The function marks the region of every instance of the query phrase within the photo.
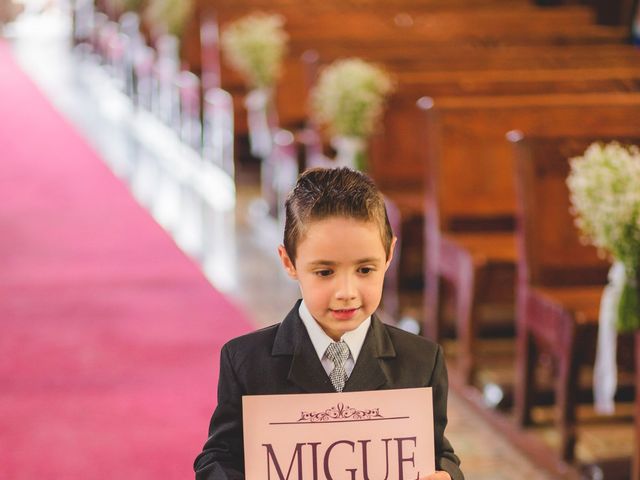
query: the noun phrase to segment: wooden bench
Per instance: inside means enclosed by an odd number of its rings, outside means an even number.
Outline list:
[[[556,42],[569,43],[573,41],[595,43],[621,37],[622,28],[595,26],[593,15],[587,6],[570,6],[551,10],[528,7],[504,8],[487,8],[467,11],[459,9],[406,13],[402,16],[385,10],[327,11],[310,12],[299,8],[279,11],[286,19],[286,27],[294,43],[303,40],[320,40],[335,37],[335,30],[344,41],[361,41],[369,36],[390,41],[396,41],[402,38],[409,43],[419,40],[429,43],[488,44],[532,44],[540,41],[547,44]]]
[[[453,9],[410,13],[379,8],[364,10],[329,8],[320,9],[306,8],[272,8],[267,11],[281,14],[286,20],[285,28],[290,35],[290,52],[294,58],[308,48],[315,48],[321,42],[338,40],[348,48],[357,49],[362,44],[392,45],[398,53],[408,46],[421,46],[425,51],[437,45],[453,45],[496,46],[540,44],[545,45],[596,44],[621,43],[628,38],[628,32],[619,27],[604,27],[593,24],[593,14],[587,7],[575,6],[549,10],[523,6],[516,6],[511,8]],[[244,9],[230,9],[217,6],[214,10],[203,10],[201,16],[215,15],[219,24],[223,27],[229,22],[252,11]],[[191,56],[184,59],[194,71],[199,72],[200,61],[198,49],[189,45],[199,43],[198,28],[187,31],[184,40],[185,48],[191,52]]]
[[[425,41],[420,26],[421,16],[417,7],[418,14],[410,27],[397,25],[398,18],[392,9],[372,9],[373,13],[356,11],[348,8],[338,8],[334,6],[318,8],[322,13],[311,16],[305,12],[301,14],[299,8],[283,8],[282,12],[289,18],[288,30],[291,26],[291,51],[296,57],[299,50],[321,42],[317,38],[306,36],[309,24],[324,24],[323,31],[330,31],[331,35],[326,41],[353,47],[362,45],[369,51],[377,51],[384,45],[387,52],[402,52],[407,50],[407,46],[411,41],[415,46],[411,56],[418,60],[427,52],[438,50],[430,47]],[[521,34],[523,28],[515,28],[526,18],[528,23],[544,24],[540,38],[545,44],[557,41],[556,34],[564,35],[567,30],[576,33],[576,37],[566,42],[591,42],[593,38],[590,22],[591,13],[585,7],[571,7],[567,9],[544,10],[522,5],[508,9],[482,8],[484,22],[488,25],[487,29],[493,36],[498,29],[496,25],[506,24],[508,28]],[[293,129],[299,128],[304,122],[307,104],[304,72],[294,59],[290,57],[285,66],[285,75],[279,86],[276,101],[281,125]],[[243,102],[245,88],[242,80],[223,63],[218,67],[211,67],[216,62],[209,62],[209,70],[215,70],[212,76],[208,70],[201,72],[208,85],[213,83],[209,80],[214,74],[222,78],[221,86],[233,94],[236,124],[235,129],[240,135],[247,132],[247,125]],[[473,31],[477,30],[477,11],[465,12],[463,8],[438,9],[428,18],[431,23],[453,22],[462,17],[462,25],[474,24]],[[187,56],[187,62],[195,72],[201,71],[198,27],[187,30],[196,37],[185,39],[184,48],[190,52]],[[228,18],[234,18],[245,11],[220,6],[216,8],[221,23]],[[355,37],[351,26],[354,22],[358,24],[364,22],[365,26],[376,25],[383,33],[368,29]],[[452,34],[451,41],[442,45],[451,45],[448,50],[459,47],[460,43]],[[548,27],[552,17],[562,23],[562,27]],[[398,68],[405,71],[407,65],[418,64],[406,56],[407,61]],[[201,5],[198,16],[206,16],[208,9]],[[425,69],[433,69],[437,64],[424,61]],[[407,29],[417,33],[412,41],[406,34]],[[586,26],[590,31],[584,35],[576,30]],[[336,12],[340,12],[341,23],[335,25]],[[485,49],[492,48],[494,41],[484,42]],[[409,206],[416,205],[414,200],[401,202]],[[455,58],[456,54],[448,52],[446,58]],[[466,59],[477,58],[470,51]],[[422,91],[416,98],[424,94],[434,94],[429,91]],[[620,41],[621,36],[616,34],[615,41]],[[422,80],[414,78],[413,85]],[[395,40],[390,42],[390,36],[394,36]],[[517,14],[526,10],[528,14]],[[208,51],[208,58],[213,55]],[[568,25],[577,27],[572,29]]]
[[[361,8],[365,7],[379,9],[414,9],[418,8],[431,9],[442,9],[444,3],[440,0],[308,0],[304,2],[304,8],[315,9],[330,9]],[[301,8],[300,0],[216,0],[215,7],[223,9],[237,9],[245,11],[259,10],[275,10],[288,7]],[[526,5],[531,4],[530,0],[450,0],[444,4],[444,8],[480,8],[489,6],[510,8],[516,5]]]
[[[589,0],[588,2],[595,11],[597,23],[605,25],[629,25],[633,10],[634,0]],[[571,4],[572,0],[547,0],[548,4],[558,5]]]
[[[396,26],[397,17],[394,13],[341,11],[331,10],[317,13],[311,10],[302,11],[298,8],[281,11],[287,19],[286,29],[291,35],[290,50],[294,63],[304,50],[326,42],[339,43],[356,54],[358,50],[376,51],[383,46],[388,52],[401,52],[408,48],[414,51],[421,50],[423,54],[440,45],[456,46],[469,45],[492,47],[534,42],[542,45],[588,43],[621,43],[625,35],[621,29],[607,29],[593,25],[589,20],[590,14],[586,7],[571,7],[566,10],[527,9],[527,14],[521,14],[519,9],[482,9],[481,12],[440,11],[427,17],[416,16],[412,27]],[[200,73],[201,67],[198,28],[191,28],[184,41],[185,60],[193,72]],[[294,96],[280,89],[279,109],[284,122],[295,126],[296,115],[289,118],[288,111],[301,110],[296,105],[304,104],[304,97]],[[222,87],[229,91],[242,91],[242,81],[222,63]],[[294,89],[302,77],[290,63],[286,67],[282,84]],[[233,10],[228,13],[219,6],[217,14],[220,25],[224,26],[228,21],[248,12]],[[462,35],[464,31],[473,32],[472,37]],[[412,58],[418,59],[422,56],[418,51]]]
[[[582,93],[634,91],[640,89],[640,55],[630,47],[622,48],[627,58],[621,56],[617,68],[615,63],[600,65],[597,56],[590,61],[578,59],[575,64],[568,58],[564,64],[545,68],[546,59],[539,61],[533,53],[528,59],[529,68],[515,69],[501,68],[494,56],[494,69],[448,71],[438,70],[416,74],[396,72],[398,91],[391,99],[385,115],[383,128],[379,135],[372,139],[370,158],[372,175],[381,179],[384,185],[391,189],[398,187],[405,189],[410,186],[420,189],[424,175],[417,176],[416,172],[424,172],[421,153],[422,147],[411,126],[416,124],[419,115],[415,108],[415,102],[424,94],[437,99],[441,96],[473,96],[485,94],[515,95],[520,94]]]
[[[556,405],[558,410],[557,423],[561,439],[561,455],[564,460],[573,460],[576,440],[576,407],[581,367],[594,364],[600,302],[610,263],[598,256],[595,248],[582,244],[573,218],[569,212],[570,204],[566,180],[570,170],[569,159],[582,154],[592,142],[618,140],[623,143],[640,144],[640,124],[635,124],[635,137],[627,137],[634,129],[623,128],[620,135],[612,135],[611,130],[597,126],[585,136],[526,136],[520,131],[510,132],[506,137],[513,143],[518,193],[517,235],[518,251],[518,336],[515,408],[517,421],[523,426],[532,424],[531,413],[536,386],[535,368],[540,350],[550,354],[557,366]],[[619,358],[629,369],[633,369],[632,335],[620,336]]]
[[[554,51],[560,55],[557,61],[550,57],[553,53],[546,48],[516,48],[514,52],[495,53],[485,50],[467,56],[470,66],[465,70],[461,59],[458,66],[450,67],[446,59],[434,60],[427,58],[414,62],[413,70],[406,68],[401,64],[387,63],[387,67],[397,78],[397,93],[391,101],[391,109],[403,115],[415,116],[413,105],[420,96],[489,94],[499,92],[514,94],[539,91],[545,93],[575,91],[588,91],[635,90],[640,84],[640,54],[631,47],[625,46],[604,47],[601,55],[589,47],[559,47]],[[303,124],[308,114],[308,75],[301,62],[290,60],[285,63],[286,74],[278,86],[276,95],[277,107],[282,124],[294,127]],[[246,90],[240,78],[224,65],[223,72],[226,88],[234,93],[238,119],[237,129],[241,132],[247,132],[244,117],[243,95]],[[389,114],[382,132],[395,129],[386,122],[391,122],[396,113]],[[384,65],[384,60],[372,54],[364,57]],[[375,169],[377,165],[377,155],[372,160]],[[414,155],[404,155],[410,162]],[[379,165],[384,168],[385,160]],[[407,60],[406,65],[413,63]]]
[[[422,148],[413,127],[419,120],[414,106],[417,99],[424,95],[436,97],[443,95],[514,94],[613,91],[630,91],[640,88],[640,53],[629,46],[602,46],[597,49],[581,46],[568,46],[563,48],[513,47],[506,49],[460,49],[462,54],[455,58],[455,49],[447,49],[442,56],[430,56],[435,49],[425,52],[425,58],[411,62],[408,58],[394,61],[393,54],[380,58],[379,53],[370,53],[366,58],[386,65],[397,80],[397,92],[391,99],[380,135],[373,139],[370,154],[371,171],[388,189],[413,187],[420,190],[424,175],[415,175],[423,169],[420,152]],[[333,56],[320,54],[309,76],[313,77],[320,65],[328,63]],[[291,102],[303,107],[305,102]],[[417,51],[412,54],[417,57],[421,54]],[[305,109],[300,109],[298,115],[302,115]]]
[[[435,45],[455,45],[468,44],[490,46],[538,42],[542,44],[607,43],[622,41],[626,34],[622,29],[607,29],[593,25],[593,14],[587,7],[573,6],[550,9],[535,8],[530,2],[520,2],[505,9],[505,2],[492,0],[487,2],[448,2],[446,7],[433,8],[436,2],[366,2],[372,8],[362,9],[362,2],[318,2],[306,4],[304,9],[294,2],[287,1],[270,3],[268,11],[282,13],[288,20],[287,29],[291,35],[291,56],[297,58],[302,51],[325,40],[337,41],[345,46],[355,48],[363,44],[373,51],[382,46],[394,45],[393,50],[400,52],[412,44],[426,52]],[[203,64],[210,69],[213,62],[202,61],[200,24],[215,14],[220,25],[254,10],[261,2],[218,2],[214,5],[197,2],[195,13],[188,23],[181,47],[185,66],[195,73],[210,78],[209,71],[203,71]],[[281,90],[278,105],[283,123],[288,126],[298,126],[300,105],[305,103],[305,98],[300,96],[304,91],[293,92],[295,96]],[[212,67],[219,75],[221,70],[222,83],[217,85],[233,93],[244,91],[238,76],[229,71],[223,63],[222,68]],[[294,89],[302,78],[299,72],[288,66],[283,83]],[[237,124],[237,132],[246,132],[246,124]],[[242,121],[245,116],[236,114],[236,119]],[[205,48],[204,52],[210,58],[212,53]],[[205,85],[212,85],[207,78]],[[483,8],[468,8],[472,5]]]
[[[438,340],[443,326],[439,310],[441,279],[451,282],[455,291],[457,331],[460,349],[460,368],[468,382],[473,381],[477,362],[475,351],[480,307],[488,301],[508,307],[514,300],[516,252],[513,230],[515,213],[514,175],[509,146],[502,140],[506,131],[518,129],[539,134],[578,135],[596,131],[604,136],[619,135],[633,135],[639,125],[634,119],[640,112],[640,94],[604,94],[562,95],[459,97],[420,100],[426,124],[422,135],[429,172],[426,206],[425,261],[425,333]],[[496,276],[501,281],[492,283]]]

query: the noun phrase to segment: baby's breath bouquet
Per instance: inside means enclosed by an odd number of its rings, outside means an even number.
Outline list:
[[[640,329],[640,286],[638,282],[640,274],[640,151],[637,146],[625,147],[615,142],[606,145],[600,144],[592,144],[581,157],[571,159],[571,172],[567,181],[577,225],[584,235],[586,240],[624,266],[624,285],[621,289],[617,313],[617,327],[621,332]]]
[[[195,4],[194,0],[148,0],[148,4],[145,12],[146,16],[153,26],[162,27],[166,32],[179,38],[182,36],[186,25],[194,10]]]
[[[365,170],[364,151],[365,139],[373,133],[382,115],[385,99],[393,91],[393,83],[389,75],[379,67],[357,58],[350,58],[336,61],[323,69],[311,94],[311,103],[315,118],[322,124],[326,125],[333,138],[332,143],[337,151],[337,162],[349,165],[340,159],[342,157],[353,156],[354,167]]]
[[[112,4],[113,3],[117,11],[122,12],[127,12],[131,11],[136,12],[140,12],[144,9],[146,4],[145,0],[112,0]]]
[[[282,66],[282,62],[287,49],[288,35],[283,29],[284,21],[283,16],[260,13],[254,13],[233,22],[224,27],[221,38],[221,43],[226,59],[232,67],[242,74],[251,88],[271,88],[279,76]]]
[[[393,90],[393,83],[389,75],[379,67],[357,58],[351,58],[336,61],[322,70],[317,83],[312,92],[312,107],[316,117],[322,123],[327,125],[332,134],[353,137],[367,137],[373,132],[382,113],[385,99]]]

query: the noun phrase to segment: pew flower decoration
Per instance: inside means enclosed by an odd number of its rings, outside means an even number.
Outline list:
[[[224,55],[230,66],[240,73],[251,90],[245,99],[251,151],[254,156],[264,158],[269,156],[273,146],[273,129],[277,122],[274,95],[274,84],[281,74],[283,59],[287,49],[288,35],[283,29],[284,20],[283,16],[261,13],[254,13],[239,19],[225,26],[221,36],[221,43]]]
[[[253,13],[229,24],[222,30],[221,43],[224,54],[229,64],[242,75],[250,87],[259,89],[272,88],[281,71],[283,59],[287,49],[288,35],[283,29],[284,20],[283,16],[260,13]]]
[[[194,0],[148,0],[148,4],[145,13],[146,18],[155,28],[180,38],[184,31],[187,23],[192,16],[195,6]]]
[[[146,4],[146,0],[111,0],[114,6],[116,11],[123,12],[140,12],[144,10]]]
[[[619,267],[622,279],[617,312],[617,327],[619,331],[632,331],[640,328],[640,309],[638,276],[640,275],[640,151],[637,146],[625,147],[615,142],[606,145],[593,143],[585,152],[583,156],[571,159],[571,172],[568,179],[573,212],[576,216],[576,224],[583,234],[586,241],[597,247],[600,252],[613,258]]]
[[[615,395],[617,386],[616,331],[632,331],[640,328],[640,286],[639,281],[640,265],[640,152],[637,147],[625,147],[615,142],[606,145],[594,143],[581,156],[570,159],[571,171],[567,181],[573,210],[578,228],[582,231],[585,241],[597,247],[601,253],[610,256],[614,261],[609,273],[609,282],[603,291],[600,307],[597,348],[593,379],[594,405],[597,412],[611,415],[615,410]]]
[[[387,96],[392,93],[394,86],[390,75],[378,66],[366,62],[358,58],[350,58],[336,61],[321,71],[316,85],[311,93],[311,102],[313,114],[320,124],[325,125],[333,137],[332,143],[337,152],[337,160],[339,164],[365,169],[364,152],[366,139],[372,134],[379,123]],[[355,157],[355,165],[349,165],[349,161],[344,157]]]

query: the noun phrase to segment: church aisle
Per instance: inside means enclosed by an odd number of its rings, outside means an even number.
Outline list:
[[[195,263],[187,257],[138,204],[72,124],[57,111],[18,66],[7,42],[0,38],[0,226],[0,330],[0,479],[182,479],[192,476],[191,465],[206,436],[207,425],[215,399],[218,351],[224,341],[250,330],[250,324],[243,312],[210,284]]]

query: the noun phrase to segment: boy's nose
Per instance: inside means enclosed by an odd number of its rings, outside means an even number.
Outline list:
[[[336,291],[336,298],[340,300],[350,300],[356,297],[356,292],[357,292],[355,279],[348,275],[345,275],[340,278],[337,290]]]

